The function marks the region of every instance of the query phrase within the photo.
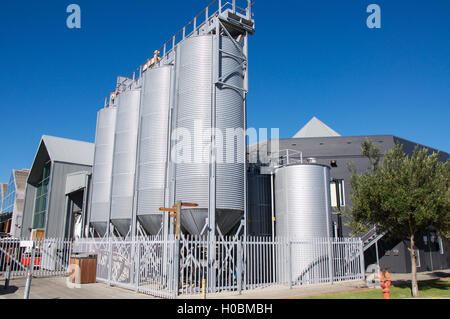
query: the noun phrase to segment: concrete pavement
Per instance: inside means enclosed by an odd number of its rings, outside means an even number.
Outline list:
[[[89,284],[81,285],[81,288],[67,288],[66,277],[52,277],[50,278],[33,278],[30,293],[30,298],[35,299],[156,299],[151,296],[116,287],[111,287],[102,283]],[[291,289],[285,285],[279,285],[248,290],[244,291],[240,294],[236,292],[224,292],[212,294],[207,294],[207,299],[274,299],[295,298],[328,293],[332,293],[363,289],[367,289],[364,281],[359,280],[357,281],[350,281],[331,284],[321,284],[305,286],[295,286]],[[11,280],[9,290],[3,290],[3,280],[0,284],[0,299],[22,299],[24,294],[25,278]],[[418,281],[450,277],[450,269],[431,272],[418,273]],[[409,282],[412,274],[391,274],[391,278],[393,286]],[[200,293],[193,295],[181,295],[177,297],[180,299],[201,299]]]
[[[101,283],[87,284],[81,285],[81,288],[69,288],[67,285],[67,277],[52,277],[48,278],[33,278],[32,280],[30,292],[30,299],[155,299],[155,297],[116,287],[111,287],[106,284]],[[3,287],[4,282],[2,281],[0,285],[0,299],[23,299],[26,279],[24,278],[10,280],[10,286],[8,290],[4,290]]]

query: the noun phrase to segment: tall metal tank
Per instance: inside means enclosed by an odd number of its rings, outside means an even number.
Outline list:
[[[275,170],[275,199],[276,235],[287,238],[291,241],[300,241],[305,239],[310,240],[316,238],[326,238],[330,237],[331,218],[330,220],[331,208],[329,182],[330,182],[329,167],[324,165],[310,163],[308,164],[298,164],[285,166]],[[292,259],[292,272],[295,279],[301,276],[317,265],[322,264],[327,265],[325,258],[326,251],[321,254],[317,254],[311,243],[293,244]]]
[[[97,120],[95,143],[95,149],[92,180],[92,189],[90,211],[90,223],[101,236],[105,235],[109,219],[112,169],[115,127],[117,112],[117,107],[102,108],[98,113]]]
[[[181,42],[178,48],[176,61],[178,78],[177,97],[177,113],[174,128],[187,130],[191,135],[191,162],[181,162],[177,159],[175,178],[175,199],[199,204],[197,209],[185,209],[181,216],[181,223],[184,230],[192,234],[199,234],[204,226],[208,210],[209,175],[208,148],[209,150],[212,119],[212,100],[214,67],[219,67],[219,75],[230,74],[224,81],[228,84],[238,87],[243,87],[243,68],[240,60],[226,55],[220,55],[219,61],[215,61],[217,58],[216,35],[202,35],[188,38]],[[235,153],[235,160],[231,163],[226,163],[227,146],[225,141],[223,147],[219,142],[218,147],[222,149],[222,163],[218,160],[216,167],[216,223],[223,234],[228,233],[243,218],[244,204],[244,166],[245,150],[240,146],[231,148]],[[229,87],[218,87],[216,91],[216,126],[222,133],[225,139],[226,129],[241,129],[243,134],[244,122],[244,99],[241,93]],[[237,56],[241,54],[229,38],[222,36],[221,48]]]
[[[157,234],[161,228],[162,220],[159,208],[166,206],[166,197],[168,197],[167,184],[168,148],[168,138],[170,114],[170,102],[171,80],[173,66],[167,65],[159,67],[148,69],[143,76],[143,86],[141,108],[139,142],[138,166],[137,177],[137,218],[146,231],[153,235]]]
[[[140,96],[140,89],[131,89],[119,94],[116,99],[118,99],[118,107],[116,124],[112,174],[111,199],[111,221],[122,236],[126,236],[130,229],[131,222],[133,215],[133,205],[136,161],[137,139]]]

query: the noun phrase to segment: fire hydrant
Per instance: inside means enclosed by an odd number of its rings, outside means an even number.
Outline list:
[[[391,284],[390,275],[391,274],[387,271],[385,271],[380,273],[380,284],[381,286],[384,299],[390,299],[390,294],[389,296],[390,291],[389,288]]]

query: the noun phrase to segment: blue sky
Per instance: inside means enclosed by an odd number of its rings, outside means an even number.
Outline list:
[[[342,135],[391,134],[449,152],[450,84],[450,0],[370,0],[272,1],[256,0],[254,9],[257,32],[250,38],[249,65],[248,125],[252,127],[279,127],[281,137],[290,137],[312,117],[316,116]],[[31,166],[41,135],[45,134],[94,142],[96,113],[102,107],[104,97],[114,88],[116,76],[129,74],[177,31],[205,7],[210,1],[202,0],[182,1],[94,0],[10,1],[3,3],[0,13],[1,56],[0,61],[1,73],[0,126],[2,133],[0,168],[0,181],[8,182],[11,169]],[[66,7],[72,3],[80,4],[82,24],[79,30],[66,28]],[[381,7],[381,29],[369,29],[366,25],[366,7],[373,2]]]

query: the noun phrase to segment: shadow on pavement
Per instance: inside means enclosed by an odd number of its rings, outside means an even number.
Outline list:
[[[11,294],[15,293],[19,288],[15,286],[10,286],[6,289],[5,289],[2,287],[0,287],[0,295],[4,295]]]
[[[439,279],[444,278],[450,278],[449,273],[438,271],[428,274],[432,277],[430,278],[422,279],[418,279],[418,285],[424,287],[429,288],[429,287],[433,288],[446,289],[441,287],[447,285],[445,282],[439,281]],[[394,286],[400,286],[411,285],[411,279],[400,279],[398,280],[392,280],[391,283]]]
[[[436,271],[429,274],[431,275],[438,278],[449,278],[450,276],[450,274],[448,272]]]

